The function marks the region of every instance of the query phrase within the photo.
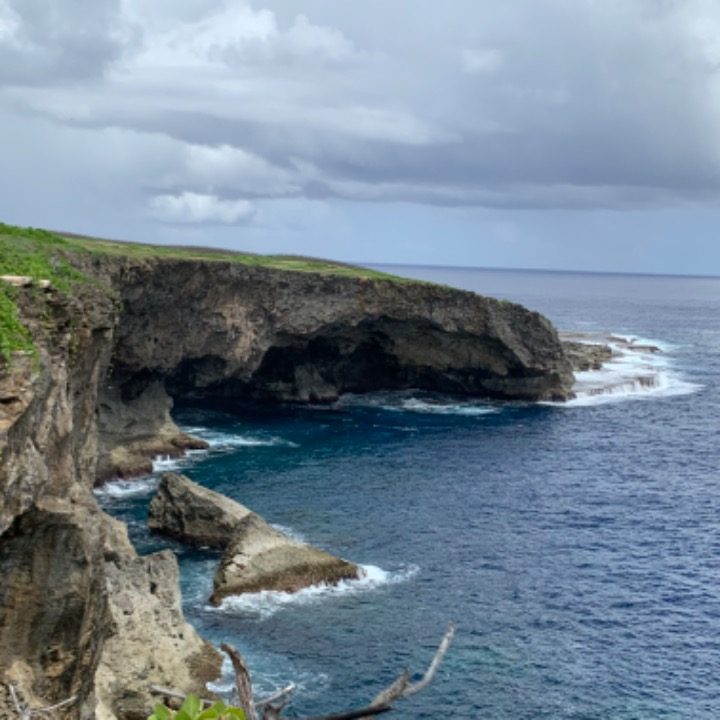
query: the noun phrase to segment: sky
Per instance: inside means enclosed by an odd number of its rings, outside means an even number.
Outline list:
[[[145,242],[203,245],[266,253],[293,253],[364,262],[720,275],[720,2],[705,0],[319,0],[0,0],[0,221]]]

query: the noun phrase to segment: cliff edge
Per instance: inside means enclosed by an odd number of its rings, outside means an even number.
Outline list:
[[[94,482],[120,474],[133,475],[149,469],[153,455],[180,453],[198,443],[175,427],[169,412],[176,398],[236,406],[248,401],[328,402],[347,392],[416,388],[485,397],[536,400],[569,398],[573,375],[556,331],[545,318],[520,306],[430,284],[412,282],[349,266],[292,258],[266,258],[114,243],[0,225],[0,573],[0,716],[13,716],[7,689],[11,683],[25,703],[35,708],[74,698],[58,715],[67,718],[141,718],[151,705],[150,684],[174,686],[183,692],[198,691],[219,671],[219,656],[183,619],[174,557],[166,552],[140,558],[129,543],[124,526],[101,512],[91,491]]]

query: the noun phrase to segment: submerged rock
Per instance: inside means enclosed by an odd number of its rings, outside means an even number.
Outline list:
[[[203,487],[184,476],[174,473],[163,473],[158,490],[150,503],[148,525],[151,530],[192,545],[223,549],[228,545],[241,521],[252,513],[248,508],[220,494]]]

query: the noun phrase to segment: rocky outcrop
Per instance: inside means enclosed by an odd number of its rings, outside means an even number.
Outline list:
[[[159,699],[149,691],[151,686],[178,688],[183,692],[208,696],[205,683],[220,676],[221,656],[211,645],[198,636],[194,629],[185,621],[182,613],[177,560],[172,552],[165,551],[138,558],[130,546],[124,526],[118,523],[113,545],[113,557],[107,562],[105,572],[109,613],[113,631],[104,643],[98,669],[95,675],[95,688],[98,701],[95,717],[99,720],[118,718],[125,720],[146,720],[149,710]]]
[[[218,606],[226,596],[265,590],[295,592],[306,587],[321,584],[333,585],[343,580],[359,578],[359,568],[353,564],[310,546],[295,541],[271,527],[261,518],[252,512],[242,520],[224,553],[215,576],[211,602]]]
[[[110,382],[103,383],[98,400],[98,419],[99,443],[96,476],[98,484],[114,478],[127,478],[151,473],[153,469],[153,459],[157,457],[178,457],[188,450],[206,449],[208,444],[181,431],[173,421],[170,414],[173,402],[160,381],[150,382],[141,382],[137,392],[133,382],[126,382],[123,388]]]
[[[152,531],[167,535],[182,542],[196,546],[203,546],[222,550],[226,548],[241,521],[252,512],[248,508],[220,494],[203,487],[186,477],[173,473],[163,473],[157,491],[151,502],[149,510],[148,525]]]
[[[36,352],[15,356],[10,363],[0,362],[0,619],[0,715],[10,717],[5,683],[10,683],[28,706],[38,708],[73,697],[74,701],[56,715],[71,720],[143,718],[152,705],[147,686],[154,679],[173,679],[173,686],[199,690],[205,678],[220,666],[218,657],[181,618],[176,561],[168,555],[139,558],[127,540],[123,526],[100,511],[91,492],[98,453],[96,419],[97,391],[110,360],[117,308],[109,293],[88,282],[68,297],[54,290],[19,287],[14,296],[20,315],[32,335]]]
[[[199,485],[188,478],[174,473],[164,473],[158,491],[151,502],[148,523],[151,529],[192,545],[202,545],[225,550],[214,580],[214,591],[211,600],[216,605],[226,596],[265,590],[295,591],[311,585],[324,584],[335,584],[340,581],[359,577],[360,569],[353,564],[305,544],[296,541],[271,527],[266,521],[241,504]]]
[[[566,355],[572,367],[575,372],[581,372],[599,369],[612,358],[613,352],[610,346],[596,343],[565,340],[563,346]]]
[[[572,369],[554,329],[546,319],[519,306],[429,284],[280,270],[215,259],[195,260],[137,254],[125,257],[71,249],[49,234],[32,231],[33,253],[46,242],[92,278],[68,290],[70,274],[57,273],[52,282],[5,281],[3,287],[33,339],[35,353],[16,354],[10,363],[0,359],[0,625],[0,715],[8,703],[4,683],[12,683],[24,700],[37,707],[75,697],[60,714],[69,720],[140,718],[149,709],[148,683],[169,684],[184,692],[197,690],[218,668],[218,658],[184,621],[180,608],[175,560],[166,553],[139,559],[118,524],[100,511],[90,490],[96,479],[148,472],[153,455],[174,455],[202,444],[180,432],[169,415],[173,400],[189,400],[236,406],[248,400],[326,402],[348,392],[414,388],[487,397],[536,400],[568,398],[572,392]],[[291,591],[305,585],[357,576],[356,566],[286,538],[251,512],[240,519],[215,580],[214,603],[229,594],[267,588]]]

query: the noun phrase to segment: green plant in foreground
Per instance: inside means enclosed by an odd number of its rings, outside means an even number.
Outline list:
[[[188,695],[179,711],[172,711],[163,705],[156,705],[153,713],[147,720],[245,720],[245,713],[240,709],[226,706],[221,700],[204,710],[202,701],[194,695]]]

